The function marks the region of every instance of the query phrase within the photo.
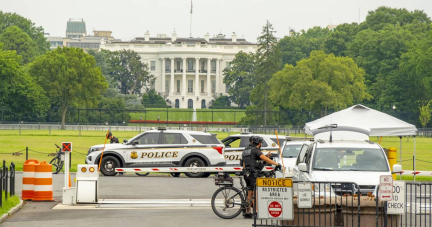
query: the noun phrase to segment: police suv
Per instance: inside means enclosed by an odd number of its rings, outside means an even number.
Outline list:
[[[140,134],[121,144],[106,144],[101,164],[101,172],[106,176],[112,176],[116,175],[115,168],[126,167],[132,168],[137,167],[193,167],[216,166],[225,166],[224,151],[224,145],[218,140],[214,134],[196,131],[165,130],[165,128],[160,128],[157,130],[150,130]],[[90,147],[86,160],[86,164],[99,164],[102,150],[105,145],[101,144]],[[208,177],[211,173],[184,173],[189,177]]]
[[[360,191],[361,194],[374,193],[379,181],[381,175],[390,175],[391,172],[388,160],[384,151],[380,145],[368,140],[368,136],[369,130],[351,127],[342,127],[333,125],[329,127],[323,127],[315,130],[311,130],[315,136],[315,142],[303,145],[298,156],[294,170],[294,175],[293,180],[301,181],[338,182],[353,182],[357,184],[359,188],[352,189],[352,193]],[[315,189],[327,193],[339,195],[343,192],[340,186],[326,184],[326,188],[321,188],[315,187]],[[402,167],[396,164],[392,167],[394,172],[400,172]],[[358,139],[359,134],[362,139]]]
[[[227,165],[240,165],[240,160],[242,157],[242,153],[245,148],[249,145],[249,141],[250,137],[255,136],[259,136],[263,138],[263,141],[261,149],[263,152],[270,151],[276,156],[278,155],[279,149],[277,141],[277,136],[273,135],[253,134],[248,132],[242,132],[244,133],[232,135],[222,139],[222,142],[225,146],[225,159]],[[279,136],[279,143],[282,144],[287,139],[283,136]]]

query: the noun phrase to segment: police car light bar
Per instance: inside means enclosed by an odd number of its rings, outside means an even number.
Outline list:
[[[177,172],[181,173],[188,172],[236,172],[241,172],[243,168],[241,167],[185,167],[169,168],[165,167],[163,168],[117,168],[116,167],[115,172],[149,172],[168,173]],[[274,170],[274,168],[270,167],[264,167],[262,171],[267,172]]]

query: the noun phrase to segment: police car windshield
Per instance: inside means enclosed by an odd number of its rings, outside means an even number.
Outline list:
[[[298,156],[302,146],[303,146],[303,144],[300,144],[296,145],[285,145],[283,149],[283,153],[282,154],[283,158],[297,158],[297,156]]]
[[[313,169],[318,171],[324,169],[334,171],[364,171],[381,172],[385,172],[389,171],[386,159],[381,149],[359,148],[317,148],[314,154],[313,165]]]

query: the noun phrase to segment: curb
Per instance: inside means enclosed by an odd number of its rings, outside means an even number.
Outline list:
[[[23,204],[23,200],[20,199],[20,203],[16,206],[12,208],[9,212],[5,214],[0,217],[0,223],[1,223],[10,216],[16,212],[20,209],[21,209],[24,203]]]

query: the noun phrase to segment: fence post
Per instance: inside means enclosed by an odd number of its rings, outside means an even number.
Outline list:
[[[21,123],[19,123],[19,135],[21,135]]]
[[[4,188],[5,192],[5,201],[7,201],[8,195],[8,168],[6,165],[5,170],[5,190]]]
[[[213,122],[214,121],[213,118],[214,114],[214,110],[212,106],[212,126],[212,128],[214,123]]]
[[[5,170],[6,166],[6,162],[7,161],[3,160],[3,165],[2,170],[3,168],[3,173],[2,177],[3,185],[2,190],[5,190],[5,178],[4,177],[6,169]]]
[[[3,171],[0,167],[0,179],[1,177],[0,184],[0,189],[3,189]],[[3,203],[3,199],[2,197],[4,196],[0,195],[0,207],[2,207]]]
[[[26,147],[26,162],[28,159],[28,147]]]
[[[169,111],[167,106],[167,112],[166,125],[168,128],[169,115]]]
[[[10,196],[14,196],[15,194],[15,165],[12,161],[11,163],[10,170],[11,171],[10,176]]]

